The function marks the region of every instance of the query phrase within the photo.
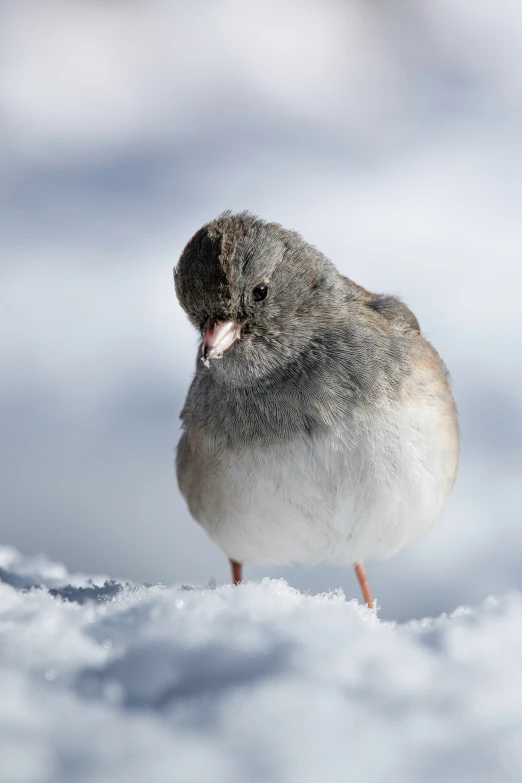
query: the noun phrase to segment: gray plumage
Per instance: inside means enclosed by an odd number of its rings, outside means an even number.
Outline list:
[[[355,562],[370,556],[388,557],[426,531],[435,519],[454,482],[458,458],[457,416],[445,368],[435,349],[423,338],[416,318],[404,303],[392,296],[374,295],[339,273],[332,263],[298,234],[248,214],[225,213],[199,230],[185,247],[175,271],[175,287],[180,304],[201,334],[213,324],[234,323],[234,343],[205,366],[200,349],[195,373],[182,414],[183,430],[177,453],[177,480],[192,514],[229,557],[240,562]],[[257,302],[252,292],[260,285],[266,285],[266,298]]]

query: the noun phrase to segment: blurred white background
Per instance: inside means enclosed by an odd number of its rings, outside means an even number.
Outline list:
[[[462,466],[451,502],[431,535],[390,562],[368,564],[383,616],[401,619],[440,612],[522,585],[522,309],[520,305],[522,228],[522,7],[517,0],[459,3],[448,0],[263,0],[25,0],[0,0],[0,407],[1,543],[64,560],[70,569],[163,583],[228,580],[228,562],[190,519],[176,486],[172,462],[179,431],[178,416],[193,370],[197,339],[174,298],[171,269],[194,230],[224,209],[249,209],[301,232],[353,279],[372,290],[403,295],[449,366],[461,414]],[[359,596],[351,570],[295,567],[269,571],[313,592],[342,586],[349,596]],[[246,577],[259,578],[268,572],[249,566]]]

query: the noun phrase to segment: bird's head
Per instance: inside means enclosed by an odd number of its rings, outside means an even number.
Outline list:
[[[249,213],[233,214],[225,213],[200,229],[187,244],[174,271],[175,287],[179,301],[191,321],[200,331],[202,339],[202,358],[206,360],[223,359],[211,364],[220,375],[224,373],[237,382],[248,376],[259,378],[296,359],[316,329],[327,328],[331,315],[331,303],[338,285],[339,275],[331,263],[296,233],[284,229],[278,224],[265,222]]]

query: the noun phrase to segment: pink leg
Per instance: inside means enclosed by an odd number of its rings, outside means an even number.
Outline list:
[[[364,600],[367,605],[369,609],[373,608],[373,600],[371,591],[369,583],[363,563],[355,563],[355,570],[362,592]]]
[[[230,562],[232,571],[232,575],[233,583],[236,585],[240,584],[242,580],[242,564],[230,559]]]

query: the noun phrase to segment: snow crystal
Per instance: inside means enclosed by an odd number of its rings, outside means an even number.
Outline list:
[[[11,550],[0,550],[0,779],[9,783],[164,783],[294,783],[378,783],[430,783],[441,780],[463,783],[499,783],[522,780],[522,597],[516,593],[499,600],[490,599],[478,610],[460,609],[451,616],[400,625],[380,621],[375,613],[339,593],[309,596],[292,589],[282,580],[265,580],[236,587],[146,587],[120,584],[103,578],[70,577],[64,568],[40,558],[27,560]]]

